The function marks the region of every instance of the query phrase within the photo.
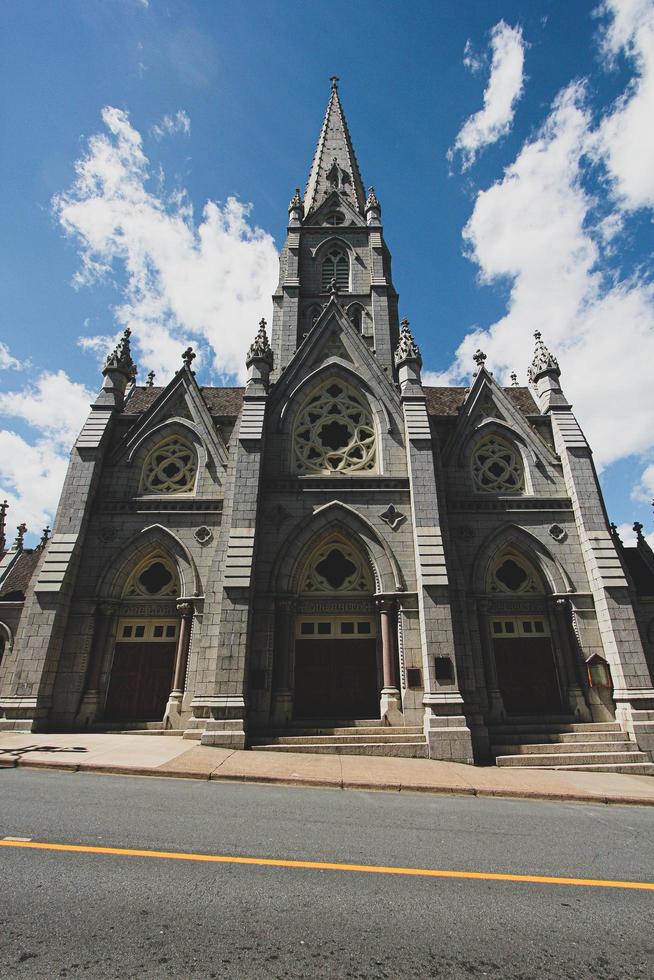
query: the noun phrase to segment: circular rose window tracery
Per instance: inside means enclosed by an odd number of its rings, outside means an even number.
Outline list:
[[[376,442],[374,424],[369,410],[362,400],[351,388],[340,381],[333,381],[327,383],[310,396],[300,412],[295,425],[293,441],[295,467],[298,472],[329,473],[352,471],[374,471],[376,467]]]
[[[482,441],[474,450],[472,461],[472,473],[475,489],[484,492],[512,493],[521,492],[524,488],[524,475],[522,461],[517,450],[507,442],[495,436],[490,436]]]
[[[142,481],[142,491],[146,493],[188,493],[193,492],[197,467],[196,452],[187,442],[178,436],[173,436],[154,448],[147,457],[143,468]]]

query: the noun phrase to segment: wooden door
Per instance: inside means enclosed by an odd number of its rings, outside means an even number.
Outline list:
[[[512,639],[495,637],[493,641],[499,687],[507,714],[516,716],[529,715],[560,714],[563,709],[550,637],[513,638]]]
[[[379,716],[379,693],[377,670],[376,643],[375,638],[361,639],[341,639],[328,640],[300,639],[296,640],[295,675],[295,716],[299,718],[328,718],[341,719],[374,718]]]
[[[162,721],[172,684],[175,655],[175,643],[148,642],[138,643],[116,643],[114,657],[104,717],[108,720],[133,721]]]

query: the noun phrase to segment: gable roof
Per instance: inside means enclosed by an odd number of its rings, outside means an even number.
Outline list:
[[[434,416],[456,416],[464,402],[469,389],[462,387],[435,387],[423,386],[426,398],[428,414]],[[517,410],[528,416],[541,414],[529,389],[525,387],[516,387],[512,386],[502,389]]]
[[[201,387],[200,390],[203,400],[212,416],[235,418],[239,415],[243,402],[244,388],[236,387]],[[127,416],[141,414],[149,409],[164,389],[163,387],[136,387],[126,403],[123,414]]]

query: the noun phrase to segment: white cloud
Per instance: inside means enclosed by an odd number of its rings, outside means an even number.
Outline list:
[[[54,507],[58,499],[66,472],[70,447],[79,432],[87,413],[91,394],[84,386],[71,381],[63,371],[41,374],[35,386],[0,394],[0,414],[20,419],[38,432],[36,440],[33,444],[21,435],[6,428],[0,430],[0,496],[8,498],[12,519],[16,525],[25,521],[32,533],[39,534],[46,523],[52,523]]]
[[[62,370],[55,373],[43,372],[34,386],[25,387],[21,391],[0,393],[0,413],[7,416],[20,419],[35,428],[55,446],[69,451],[80,430],[89,409],[89,404],[93,397],[92,393],[81,384],[71,381]]]
[[[654,463],[647,465],[640,478],[639,481],[633,489],[632,493],[632,497],[636,500],[649,503],[654,499]]]
[[[596,154],[589,162],[588,150],[597,146],[597,134],[626,102],[622,98],[602,115],[595,130],[584,81],[571,84],[557,98],[542,129],[526,143],[498,182],[479,192],[463,235],[470,259],[478,265],[481,283],[503,283],[510,287],[506,315],[486,329],[474,328],[462,341],[453,364],[437,380],[462,381],[471,373],[473,351],[480,345],[489,356],[488,363],[505,383],[514,367],[523,381],[533,350],[533,332],[538,329],[561,363],[563,389],[571,400],[600,467],[634,454],[648,454],[654,445],[654,400],[651,396],[651,365],[654,361],[654,290],[646,268],[629,275],[621,274],[617,264],[622,235],[628,233],[628,213],[607,195],[595,196],[589,191],[601,157]],[[650,92],[637,77],[626,89],[634,116],[641,118]],[[650,173],[654,173],[654,154],[644,140],[641,150]],[[629,184],[629,200],[646,204],[646,195]],[[623,9],[644,9],[642,4],[627,0]],[[628,36],[622,20],[619,37]],[[632,63],[644,70],[645,61]]]
[[[457,151],[461,154],[462,170],[466,170],[474,163],[477,156],[484,147],[493,143],[509,132],[513,120],[516,104],[523,91],[523,77],[525,44],[520,27],[512,27],[501,20],[491,31],[491,44],[492,58],[489,80],[483,96],[484,102],[483,108],[468,118],[457,135],[454,145],[448,155],[451,159]],[[464,64],[476,73],[480,67],[480,60],[474,56],[469,41],[465,47]]]
[[[107,106],[101,114],[108,131],[90,138],[88,152],[76,165],[76,179],[71,189],[55,198],[52,205],[66,233],[76,240],[82,264],[76,279],[77,285],[90,284],[98,278],[112,278],[123,285],[124,301],[114,311],[118,325],[131,327],[141,375],[152,369],[168,378],[178,366],[183,346],[200,340],[200,353],[211,348],[213,369],[220,375],[244,375],[244,355],[263,314],[270,318],[271,296],[278,275],[278,259],[272,236],[249,223],[250,207],[230,196],[224,204],[208,201],[197,224],[184,190],[164,198],[148,189],[152,171],[143,150],[141,137],[124,111]]]
[[[23,366],[19,360],[12,356],[7,346],[2,342],[0,342],[0,369],[19,369]]]
[[[603,51],[609,66],[620,53],[624,53],[636,69],[635,77],[613,109],[602,121],[593,141],[593,151],[604,160],[614,193],[625,210],[633,210],[644,207],[654,208],[654,72],[654,5],[651,0],[605,0],[600,9],[601,13],[612,17],[603,37]]]
[[[626,547],[636,547],[637,541],[636,532],[631,524],[626,523],[618,525],[617,531],[620,538]],[[654,548],[654,532],[648,534],[644,534],[645,539],[650,546],[650,547]]]
[[[159,123],[152,126],[151,131],[154,137],[158,140],[162,139],[166,135],[173,135],[179,133],[187,135],[190,134],[191,124],[190,118],[184,110],[178,110],[175,115],[166,114]]]

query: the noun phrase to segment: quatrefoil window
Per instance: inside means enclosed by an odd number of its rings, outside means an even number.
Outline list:
[[[300,578],[300,592],[305,593],[325,592],[330,593],[357,592],[372,593],[373,583],[369,567],[360,553],[349,545],[344,538],[336,536],[317,548],[310,557]]]
[[[516,449],[507,442],[495,436],[489,436],[480,443],[474,451],[472,461],[472,476],[476,490],[484,492],[513,493],[524,491],[524,472],[521,458]]]
[[[129,577],[123,591],[123,595],[129,597],[167,597],[179,595],[179,579],[176,568],[169,558],[161,552],[155,552],[137,566]]]
[[[145,461],[142,476],[142,491],[146,493],[166,494],[179,493],[190,493],[194,490],[195,477],[197,469],[197,459],[195,451],[186,441],[176,435],[161,443],[150,452]]]
[[[325,384],[309,397],[298,414],[293,435],[294,468],[301,473],[370,472],[376,470],[376,441],[374,424],[369,410],[362,399],[352,388],[340,381],[333,380]]]

